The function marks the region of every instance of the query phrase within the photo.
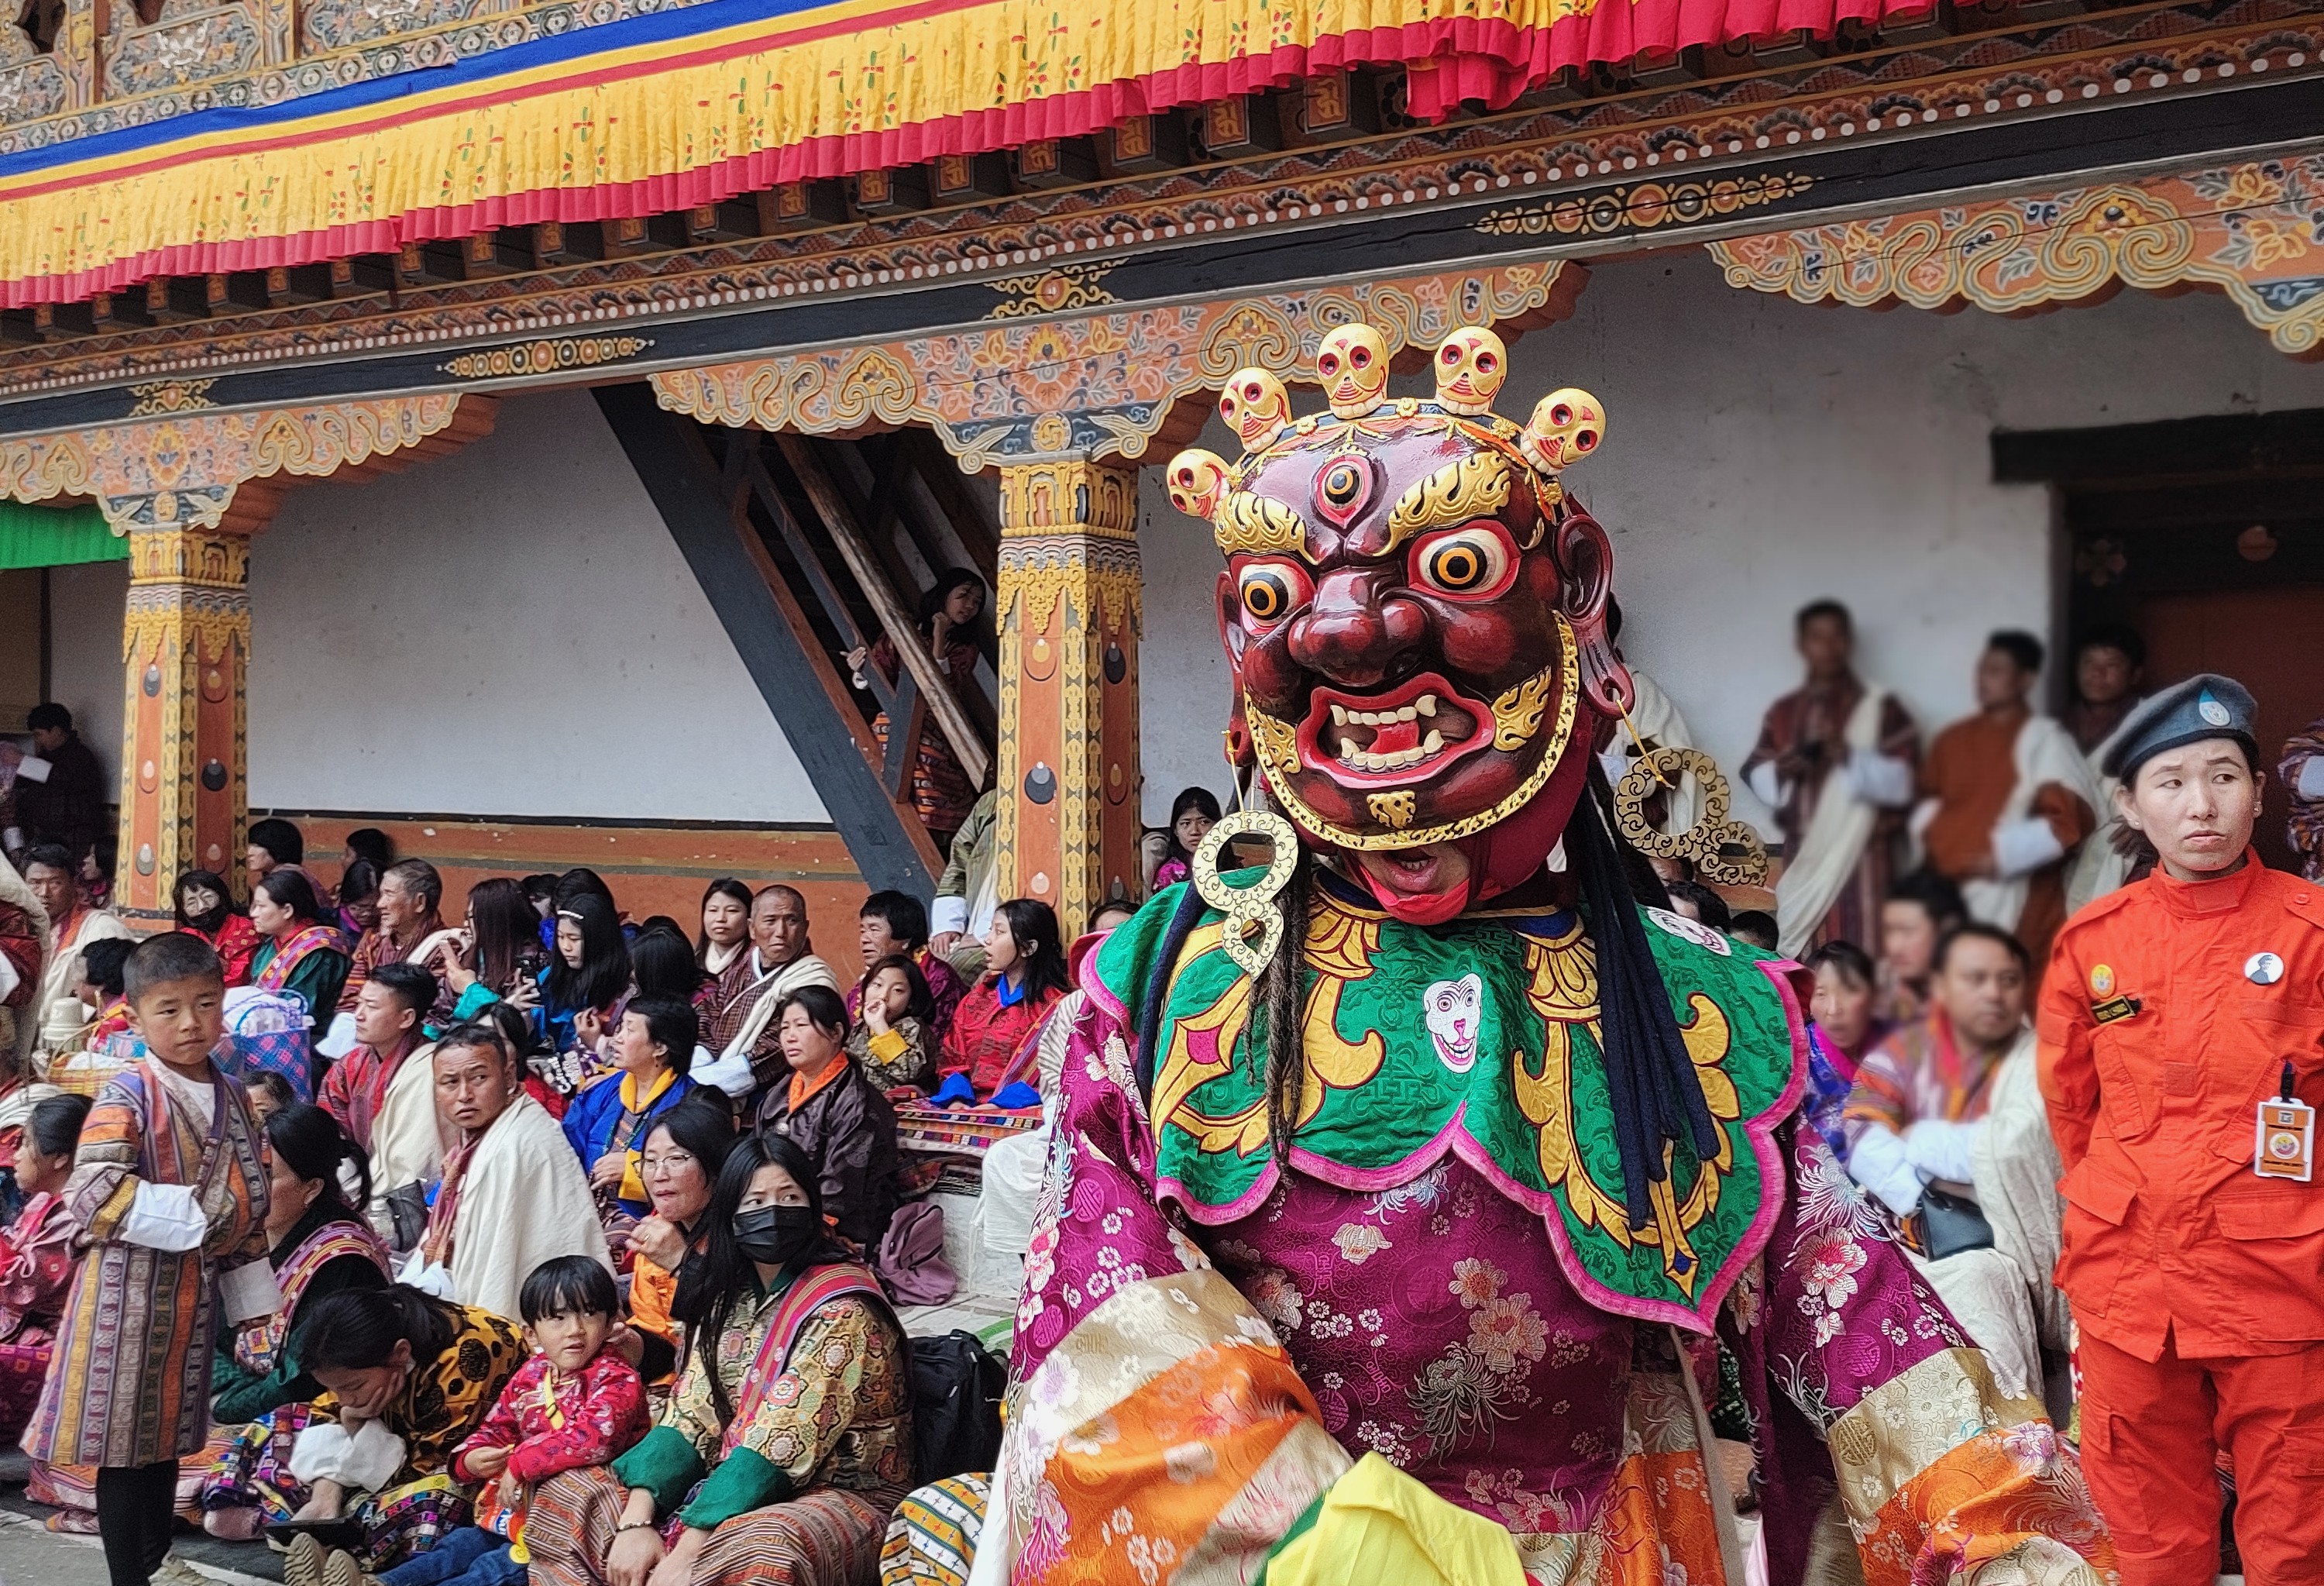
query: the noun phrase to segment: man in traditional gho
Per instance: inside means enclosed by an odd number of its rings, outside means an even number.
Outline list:
[[[2016,935],[2037,966],[2046,964],[2052,938],[2065,917],[2065,878],[2070,856],[2095,829],[2099,796],[2094,775],[2075,743],[2055,719],[2035,713],[2028,701],[2045,657],[2041,641],[2023,632],[2003,631],[1990,635],[1974,674],[1978,712],[1944,728],[1932,742],[1920,778],[1923,801],[1914,814],[1931,869],[1960,883],[1970,917]]]
[[[2157,853],[2153,872],[2086,908],[2060,932],[2036,1019],[2042,1084],[2064,1169],[2064,1250],[2056,1272],[2079,1323],[2082,1444],[2090,1487],[2116,1529],[2124,1586],[2171,1586],[2212,1580],[2218,1567],[2221,1496],[2214,1468],[2224,1452],[2236,1478],[2236,1540],[2248,1580],[2274,1586],[2324,1583],[2324,1178],[2315,1171],[2314,1109],[2324,1105],[2324,906],[2316,882],[2264,868],[2250,843],[2262,793],[2253,697],[2235,680],[2205,673],[2149,698],[2116,731],[2105,769],[2122,784],[2116,810]]]
[[[1754,791],[1775,810],[1784,838],[1784,867],[1775,887],[1782,948],[1794,958],[1830,940],[1874,943],[1882,903],[1893,877],[1895,844],[1914,795],[1919,728],[1903,705],[1888,690],[1863,682],[1854,669],[1852,617],[1838,600],[1819,600],[1802,608],[1795,617],[1795,641],[1808,671],[1804,685],[1772,704],[1742,773]]]
[[[1490,412],[1507,356],[1490,330],[1457,329],[1435,354],[1436,399],[1388,401],[1385,338],[1359,324],[1327,335],[1315,360],[1332,414],[1294,421],[1274,375],[1240,372],[1222,409],[1251,451],[1238,466],[1190,451],[1167,469],[1174,501],[1209,521],[1229,560],[1218,593],[1235,695],[1230,751],[1285,815],[1231,814],[1197,850],[1194,881],[1166,890],[1095,948],[1057,1017],[1069,1022],[1056,1138],[1025,1270],[1006,1441],[973,1578],[1037,1583],[1173,1579],[1496,1583],[1741,1581],[1744,1569],[1685,1350],[1714,1333],[1738,1365],[1775,1580],[1798,1580],[1808,1534],[1839,1473],[1869,1586],[1960,1576],[2098,1583],[2112,1563],[2103,1526],[2038,1405],[2007,1397],[1798,1111],[1806,1060],[1805,973],[1635,900],[1594,780],[1593,735],[1629,687],[1604,631],[1611,546],[1556,478],[1603,435],[1602,409],[1582,391],[1553,392],[1523,428]],[[892,1535],[891,1572],[929,1571],[915,1534],[966,1542],[957,1492],[908,1499]],[[1222,846],[1261,834],[1273,845],[1268,869],[1220,875]]]
[[[1841,1115],[1849,1175],[1894,1213],[1942,1301],[1985,1351],[1995,1379],[2006,1394],[2042,1397],[2043,1343],[2062,1355],[2070,1344],[2066,1314],[2051,1285],[2061,1209],[2055,1190],[2059,1169],[2036,1078],[2033,1033],[2026,1021],[2031,976],[2024,947],[2006,931],[1972,922],[1949,932],[1937,949],[1928,1010],[1889,1033],[1862,1061]]]
[[[2115,780],[2103,772],[2103,759],[2107,741],[2141,700],[2146,650],[2142,636],[2126,623],[2101,623],[2082,632],[2075,650],[2075,697],[2062,722],[2082,752],[2098,791],[2096,830],[2082,844],[2065,877],[2065,906],[2069,917],[2089,903],[2121,887],[2130,877],[2133,862],[2116,839],[2121,833],[2114,809]]]
[[[2146,651],[2144,639],[2135,629],[2123,622],[2095,624],[2081,633],[2074,648],[2074,696],[2062,723],[2084,754],[2095,754],[2141,701]]]
[[[751,944],[746,971],[728,997],[703,1006],[703,1042],[714,1056],[689,1071],[696,1084],[715,1086],[738,1101],[787,1073],[779,1045],[779,1009],[792,992],[810,985],[839,990],[835,973],[813,950],[806,898],[796,889],[775,883],[761,889],[753,897],[750,917]]]

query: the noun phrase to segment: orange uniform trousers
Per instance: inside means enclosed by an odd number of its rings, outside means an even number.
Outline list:
[[[2218,1452],[2226,1452],[2238,1484],[2235,1534],[2248,1586],[2318,1586],[2324,1581],[2324,1343],[2274,1355],[2182,1360],[2167,1341],[2161,1360],[2151,1363],[2082,1332],[2080,1343],[2083,1464],[2087,1482],[2114,1535],[2123,1586],[2210,1586],[2218,1575],[2222,1496],[2216,1469]]]

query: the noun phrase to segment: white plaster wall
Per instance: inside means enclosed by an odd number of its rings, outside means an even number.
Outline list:
[[[639,819],[823,822],[820,801],[589,394],[576,390],[503,401],[493,434],[453,455],[361,484],[320,484],[292,490],[252,555],[253,654],[249,706],[250,799],[254,807]]]
[[[50,569],[51,693],[74,714],[76,730],[99,758],[108,776],[108,802],[117,799],[124,714],[124,665],[122,658],[122,626],[129,575],[126,560],[62,567]]]
[[[1590,388],[1608,403],[1608,444],[1566,479],[1612,534],[1628,654],[1675,697],[1696,734],[1732,770],[1750,750],[1765,705],[1797,682],[1789,616],[1805,600],[1831,594],[1856,611],[1862,670],[1899,693],[1930,729],[1969,710],[1972,659],[1993,627],[2023,626],[2052,641],[2052,506],[2046,487],[1993,484],[1989,444],[1994,429],[2098,426],[2235,411],[2324,406],[2324,369],[2277,355],[2223,298],[2200,293],[2166,300],[2128,291],[2105,304],[2025,319],[1812,307],[1727,287],[1704,254],[1688,253],[1597,267],[1572,319],[1519,340],[1502,411],[1522,420],[1540,394],[1564,383]],[[1151,466],[1142,491],[1140,539],[1146,563],[1143,743],[1147,818],[1157,822],[1184,779],[1226,785],[1218,746],[1226,687],[1211,593],[1218,561],[1206,532],[1172,511]],[[1232,438],[1214,419],[1200,443],[1233,456]],[[1756,820],[1764,814],[1739,787],[1737,812]],[[1313,389],[1294,392],[1301,412],[1320,406]],[[1425,373],[1396,388],[1425,393]]]
[[[1139,655],[1140,755],[1144,779],[1142,816],[1148,825],[1164,825],[1177,791],[1192,783],[1208,787],[1226,807],[1234,789],[1222,739],[1230,707],[1231,682],[1215,622],[1215,587],[1222,565],[1209,527],[1176,512],[1167,498],[1160,466],[1167,456],[1155,456],[1140,470],[1139,519],[1144,620]],[[1235,455],[1232,434],[1213,416],[1199,443],[1230,457]]]

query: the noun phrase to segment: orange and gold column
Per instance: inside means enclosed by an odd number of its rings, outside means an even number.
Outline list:
[[[1140,793],[1138,653],[1141,620],[1136,469],[1084,459],[1002,466],[997,605],[1001,644],[997,841],[1002,895],[1035,898],[1056,909],[1068,939],[1086,928],[1094,908],[1108,897],[1136,897],[1139,884]]]
[[[216,528],[164,523],[131,529],[131,580],[124,628],[125,688],[120,849],[115,866],[118,910],[139,929],[168,929],[173,917],[173,886],[179,873],[199,867],[235,879],[246,835],[246,670],[251,628],[247,579],[250,542],[247,535]]]

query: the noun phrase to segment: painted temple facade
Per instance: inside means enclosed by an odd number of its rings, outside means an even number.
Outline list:
[[[867,7],[720,0],[63,2],[0,32],[0,496],[95,510],[127,550],[124,570],[44,584],[56,671],[117,698],[85,717],[119,733],[121,904],[153,925],[183,869],[235,869],[254,803],[328,831],[376,820],[460,876],[594,862],[668,882],[670,912],[705,874],[788,875],[836,898],[872,885],[927,892],[943,862],[909,796],[911,745],[934,733],[997,786],[1003,873],[1079,927],[1097,900],[1139,888],[1138,839],[1184,781],[1226,790],[1206,539],[1170,515],[1154,475],[1207,425],[1223,377],[1254,363],[1302,387],[1320,337],[1354,318],[1381,327],[1407,379],[1452,327],[1490,323],[1514,347],[1513,391],[1585,384],[1609,402],[1608,456],[1579,480],[1615,536],[1634,659],[1667,683],[1730,765],[1786,672],[1790,605],[1841,592],[1930,715],[1963,703],[1977,635],[2005,623],[2051,632],[2147,608],[2176,634],[2323,622],[2324,530],[2285,502],[2323,460],[2324,28],[2316,0],[2019,5],[1495,3]],[[914,669],[859,683],[853,650],[900,632],[935,572],[964,562],[995,583],[981,709]]]

